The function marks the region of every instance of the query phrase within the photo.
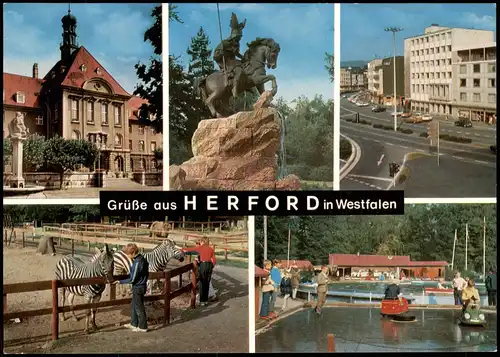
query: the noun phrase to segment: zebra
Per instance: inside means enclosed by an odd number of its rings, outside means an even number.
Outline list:
[[[182,248],[178,247],[172,239],[166,239],[158,245],[150,252],[144,253],[144,258],[149,262],[149,272],[160,272],[165,270],[169,261],[173,258],[183,262],[184,258],[184,253]],[[132,264],[132,260],[128,257],[124,251],[120,250],[115,250],[113,255],[114,263],[114,275],[129,275]],[[147,290],[150,294],[153,286],[149,280]],[[120,286],[121,295],[125,297],[126,293]],[[98,256],[98,252],[92,258],[94,261]],[[159,286],[159,279],[157,279],[157,283]]]
[[[76,279],[100,277],[105,277],[109,283],[113,282],[113,275],[114,267],[113,254],[106,243],[104,250],[95,255],[93,260],[85,263],[82,259],[70,256],[66,256],[60,259],[56,265],[55,274],[57,280]],[[86,303],[95,303],[99,302],[105,289],[105,284],[64,287],[61,288],[61,299],[62,307],[65,307],[66,295],[68,291],[68,302],[75,322],[79,320],[73,309],[73,302],[76,295],[84,297]],[[97,309],[86,309],[86,320],[84,332],[88,333],[98,329],[95,320]],[[65,312],[62,312],[61,321],[66,321]]]

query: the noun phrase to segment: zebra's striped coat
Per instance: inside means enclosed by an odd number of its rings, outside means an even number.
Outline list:
[[[110,283],[113,279],[114,264],[113,255],[106,244],[105,249],[94,256],[91,262],[85,262],[81,259],[69,256],[62,257],[56,265],[55,274],[57,280],[78,279],[100,277],[106,277]],[[61,299],[62,307],[65,307],[66,293],[68,293],[68,301],[71,309],[73,307],[74,296],[81,296],[85,298],[86,303],[94,303],[100,301],[106,285],[104,284],[64,287],[61,288]],[[86,316],[85,333],[97,328],[95,321],[96,309],[87,309]],[[62,313],[61,320],[63,321],[66,319],[64,311]],[[73,310],[71,310],[74,320],[78,320]],[[88,325],[91,321],[91,326]]]

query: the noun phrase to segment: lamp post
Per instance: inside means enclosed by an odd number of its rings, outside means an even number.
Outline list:
[[[403,30],[402,28],[390,27],[386,28],[385,29],[386,32],[392,32],[393,34],[393,68],[394,72],[393,77],[394,87],[393,91],[394,111],[393,116],[394,114],[394,131],[397,131],[397,103],[396,94],[397,88],[396,83],[396,32],[399,32]]]

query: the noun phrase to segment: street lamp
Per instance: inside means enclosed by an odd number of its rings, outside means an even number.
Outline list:
[[[402,28],[390,27],[386,28],[385,29],[386,32],[392,32],[393,34],[393,62],[394,76],[393,74],[394,88],[393,96],[394,104],[394,131],[397,131],[397,108],[396,89],[397,91],[396,80],[396,32],[399,32],[403,30]]]

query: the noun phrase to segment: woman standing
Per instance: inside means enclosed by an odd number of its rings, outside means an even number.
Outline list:
[[[287,304],[287,299],[291,296],[292,292],[291,275],[289,271],[285,271],[280,283],[280,291],[283,296],[284,300],[283,305],[281,309],[281,311],[285,311]]]
[[[296,297],[298,289],[300,282],[300,273],[297,266],[295,264],[293,267],[292,265],[291,276],[292,295],[292,299],[296,299]]]

